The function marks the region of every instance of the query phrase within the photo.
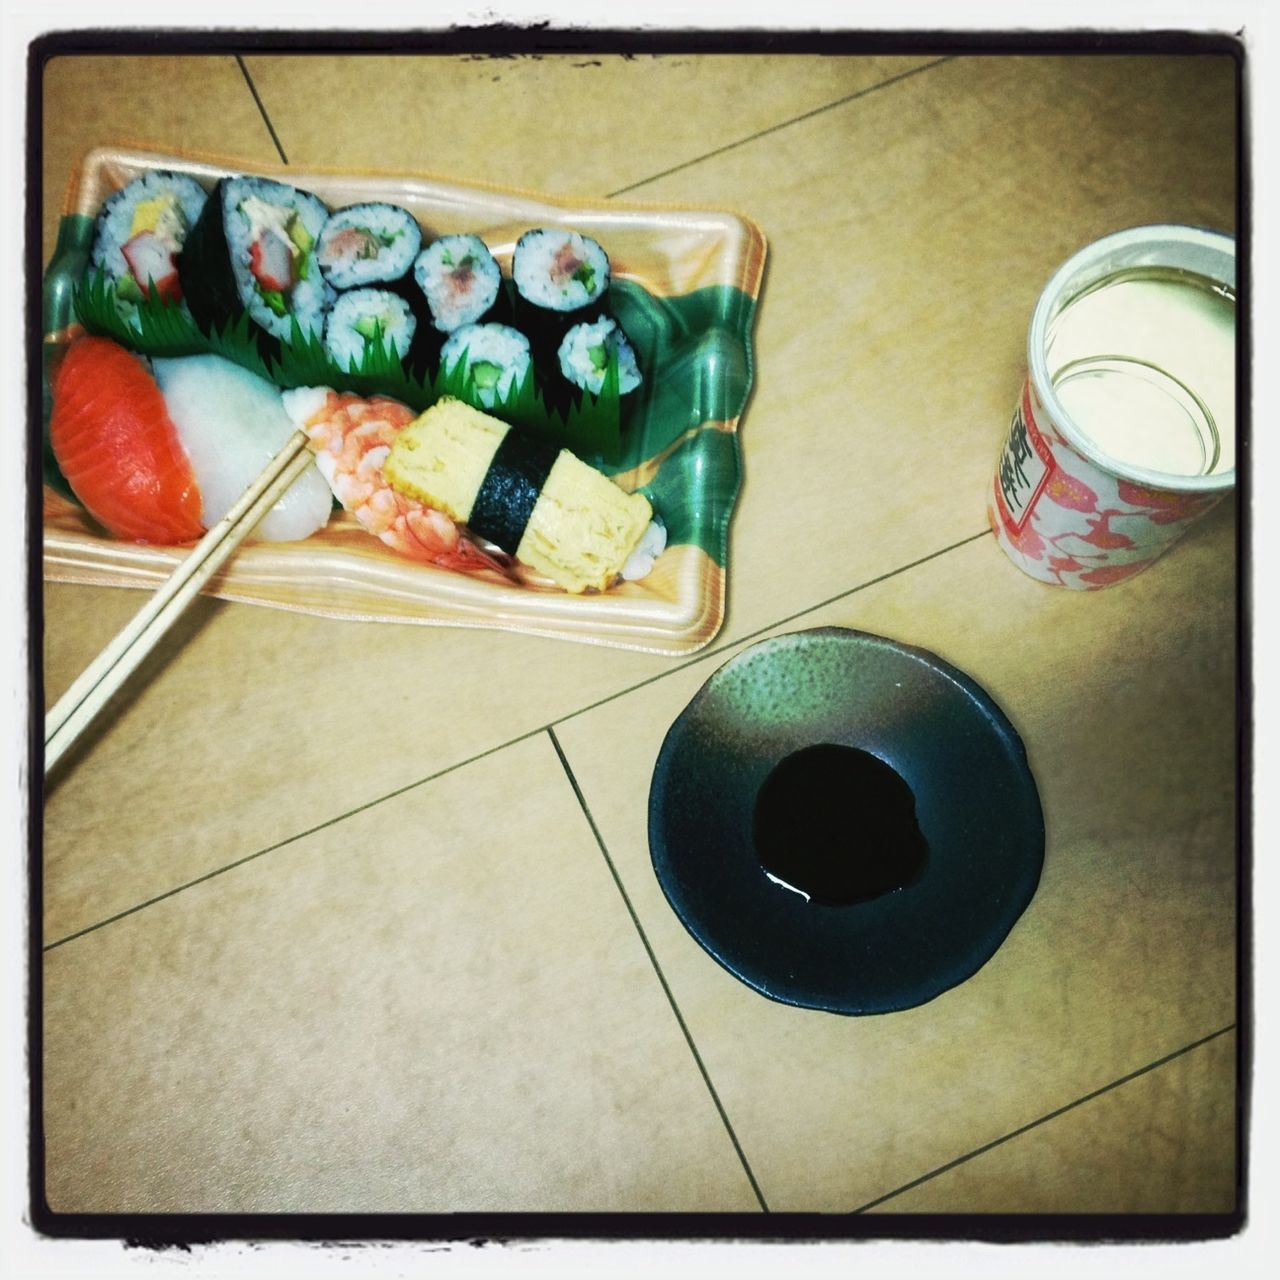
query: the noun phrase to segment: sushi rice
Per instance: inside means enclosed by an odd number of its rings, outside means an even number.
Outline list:
[[[371,345],[385,350],[389,340],[396,355],[402,361],[407,355],[418,323],[405,299],[388,290],[364,288],[351,290],[339,296],[325,322],[324,347],[340,369],[347,370],[360,365]]]
[[[531,366],[530,346],[526,337],[513,327],[497,324],[480,324],[461,327],[444,343],[441,353],[441,368],[450,371],[466,359],[477,395],[483,407],[490,408],[504,399],[525,380]]]

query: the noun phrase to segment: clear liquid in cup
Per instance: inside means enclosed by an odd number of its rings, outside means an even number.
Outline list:
[[[1053,320],[1048,331],[1047,365],[1058,399],[1076,427],[1109,459],[1167,474],[1189,476],[1222,474],[1235,468],[1235,299],[1233,291],[1204,277],[1170,268],[1137,268],[1111,276],[1071,301]]]

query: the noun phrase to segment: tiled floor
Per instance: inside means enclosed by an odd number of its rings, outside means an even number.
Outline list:
[[[504,634],[349,623],[202,599],[74,754],[48,794],[44,838],[44,1123],[48,1203],[56,1213],[570,1211],[1223,1214],[1236,1207],[1235,502],[1228,500],[1153,569],[1119,588],[1086,595],[1049,590],[1017,573],[985,530],[982,494],[1020,382],[1026,324],[1042,283],[1066,254],[1108,230],[1149,220],[1235,225],[1234,64],[1220,57],[776,57],[308,58],[256,53],[198,59],[58,58],[44,81],[45,256],[74,160],[92,146],[128,140],[255,161],[434,172],[524,188],[736,209],[763,226],[771,251],[755,335],[758,375],[741,429],[746,485],[731,529],[728,622],[709,650],[684,661]],[[1003,947],[970,981],[906,1013],[850,1019],[773,1004],[737,983],[694,943],[667,906],[649,865],[645,820],[648,783],[665,730],[710,672],[753,638],[836,623],[927,647],[974,676],[998,699],[1026,743],[1047,817],[1046,863],[1037,895]],[[45,698],[51,703],[139,605],[134,592],[46,585]]]

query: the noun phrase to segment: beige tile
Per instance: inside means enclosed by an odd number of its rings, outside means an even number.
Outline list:
[[[728,203],[760,224],[771,244],[756,332],[756,384],[743,421],[744,487],[732,527],[729,563],[729,634],[745,633],[984,528],[984,493],[1023,379],[1027,328],[1039,293],[1057,266],[1076,249],[1113,230],[1159,220],[1231,227],[1235,205],[1235,127],[1232,64],[1223,58],[960,58],[912,75],[875,93],[641,187],[626,198]]]
[[[669,659],[500,634],[336,621],[200,598],[68,754],[50,780],[44,822],[45,941],[50,942],[528,732],[641,678],[670,669]],[[49,706],[145,601],[143,592],[46,584],[45,668]]]
[[[1046,816],[1046,860],[1036,896],[1001,948],[971,980],[912,1011],[853,1019],[774,1004],[734,980],[697,946],[666,903],[651,867],[645,820],[650,776],[667,728],[726,654],[721,650],[658,682],[566,722],[556,732],[771,1210],[850,1211],[1233,1021],[1235,1014],[1235,785],[1232,509],[1226,505],[1148,572],[1117,588],[1086,595],[1044,586],[1019,573],[988,536],[805,616],[786,629],[835,624],[886,635],[934,651],[984,684],[1008,714],[1026,745]]]
[[[584,54],[504,57],[472,56],[255,56],[245,59],[290,163],[426,171],[460,179],[564,195],[599,196],[689,161],[930,62],[926,57],[868,57],[703,55],[636,56]],[[711,187],[698,202],[715,205],[722,194]],[[340,85],[359,85],[358,92],[334,92]]]
[[[877,1213],[1022,1213],[1155,1214],[1230,1213],[1237,1209],[1236,1128],[1237,1086],[1236,1037],[1227,1033],[876,1206]]]
[[[181,56],[65,55],[50,59],[44,71],[42,162],[44,193],[42,262],[50,261],[64,196],[77,164],[92,148],[116,144],[137,144],[166,152],[194,150],[227,154],[251,161],[278,162],[279,156],[234,56]]]
[[[548,738],[540,736],[53,950],[44,957],[44,1125],[48,1202],[59,1212],[359,1212],[744,1210],[759,1208],[716,1108]],[[491,798],[516,790],[521,804],[496,812]]]

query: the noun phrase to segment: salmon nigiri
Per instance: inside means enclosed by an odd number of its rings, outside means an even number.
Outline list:
[[[140,360],[112,341],[87,335],[72,343],[55,375],[49,432],[54,455],[73,491],[93,517],[117,537],[129,541],[171,545],[195,541],[203,534],[201,489],[157,384]]]

